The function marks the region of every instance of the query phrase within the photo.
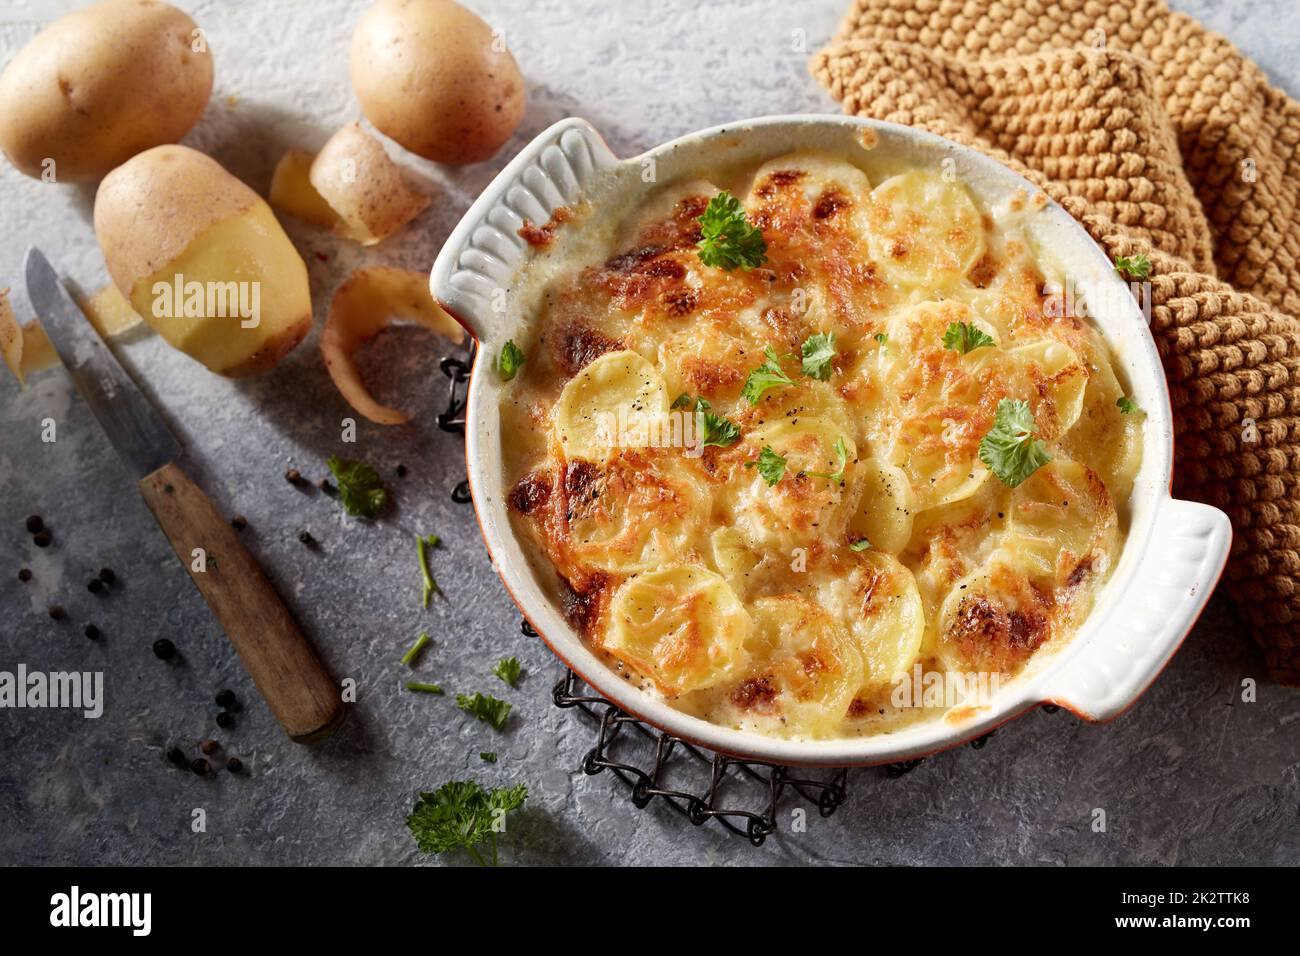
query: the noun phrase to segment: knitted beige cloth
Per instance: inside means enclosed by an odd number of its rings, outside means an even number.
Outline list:
[[[1263,72],[1223,38],[1155,0],[856,0],[838,36],[810,62],[812,73],[850,113],[920,127],[979,149],[1028,177],[1073,214],[1111,257],[1146,252],[1152,263],[1152,331],[1167,372],[1176,426],[1175,491],[1227,511],[1236,531],[1225,583],[1249,622],[1275,678],[1300,684],[1300,219],[1300,105],[1270,86]]]

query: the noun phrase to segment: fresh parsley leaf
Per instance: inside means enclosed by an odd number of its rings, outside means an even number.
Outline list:
[[[1131,414],[1141,411],[1140,407],[1134,402],[1126,396],[1122,396],[1117,399],[1115,404],[1123,414]]]
[[[993,338],[972,324],[961,322],[953,322],[948,326],[943,338],[944,347],[965,354],[977,348],[992,346],[996,344]]]
[[[419,656],[430,641],[430,636],[426,633],[421,633],[416,640],[401,658],[401,664],[409,667],[413,667]]]
[[[497,832],[504,832],[506,815],[523,806],[529,794],[524,784],[486,791],[478,784],[471,781],[451,781],[433,792],[422,792],[406,822],[420,850],[427,853],[443,853],[464,849],[481,865],[489,865],[479,849],[484,844],[489,844],[491,865],[497,865]]]
[[[1027,401],[1002,399],[997,406],[994,426],[980,442],[979,457],[993,473],[1009,487],[1016,487],[1043,465],[1052,460],[1043,442],[1035,437],[1036,424]]]
[[[760,230],[748,222],[740,201],[724,190],[711,199],[705,211],[699,218],[701,238],[697,244],[699,258],[705,265],[729,271],[739,268],[749,270],[765,262],[767,246]]]
[[[499,660],[493,668],[492,673],[511,687],[515,687],[521,672],[521,666],[516,657]]]
[[[764,351],[766,360],[749,374],[742,390],[742,396],[752,405],[758,405],[764,394],[770,389],[796,384],[781,368],[776,352],[769,346]]]
[[[862,552],[872,547],[871,542],[865,537],[863,538],[859,538],[850,545],[850,549],[855,552]]]
[[[1151,264],[1146,254],[1140,253],[1132,257],[1120,256],[1115,259],[1115,269],[1120,275],[1130,279],[1145,280],[1150,276]]]
[[[430,535],[424,537],[417,536],[417,556],[423,580],[422,606],[428,608],[431,596],[436,593],[441,594],[440,588],[430,571],[427,554],[429,548],[437,547],[440,543],[440,538],[436,535]]]
[[[873,337],[876,342],[882,346],[888,345],[889,338],[886,333],[881,332],[879,333],[875,333]]]
[[[802,369],[803,375],[822,381],[828,381],[832,372],[832,364],[836,354],[833,332],[814,334],[804,341],[801,347]]]
[[[411,691],[427,693],[437,695],[442,695],[445,693],[442,687],[436,684],[412,681],[410,681],[405,684],[406,689]]]
[[[769,487],[774,486],[782,479],[786,468],[786,459],[777,453],[769,446],[764,446],[761,450],[757,461],[746,462],[746,468],[757,467],[760,475]]]
[[[702,397],[692,399],[683,393],[674,403],[674,407],[678,407],[678,403],[688,407],[693,403],[699,424],[699,430],[703,437],[699,447],[711,445],[727,447],[735,443],[740,435],[740,427],[724,417],[712,413],[710,403]]]
[[[840,485],[844,485],[844,473],[846,469],[848,454],[845,439],[841,436],[836,442],[833,449],[839,461],[839,468],[835,473],[808,472],[811,476],[826,478]]]
[[[382,510],[387,500],[387,491],[375,469],[365,462],[332,456],[326,461],[338,484],[341,502],[349,515],[373,518]]]
[[[497,763],[498,757],[495,752],[480,752],[479,757],[483,762],[493,764]]]
[[[512,340],[508,340],[502,348],[497,365],[501,380],[507,382],[512,380],[516,375],[520,367],[526,360],[525,354]]]
[[[694,401],[688,393],[683,393],[674,400],[670,409],[677,410],[691,407]]]
[[[740,427],[724,417],[716,415],[710,412],[704,412],[704,437],[703,446],[714,445],[720,447],[727,447],[735,443],[740,435]]]
[[[512,705],[487,694],[476,693],[472,695],[458,694],[456,700],[458,707],[478,719],[492,726],[494,730],[500,731],[504,725],[512,709]]]

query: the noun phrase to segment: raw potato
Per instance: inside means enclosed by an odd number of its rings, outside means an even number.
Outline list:
[[[416,154],[442,163],[465,164],[489,159],[514,132],[525,110],[525,85],[514,58],[490,26],[466,8],[450,0],[377,0],[357,25],[350,50],[350,78],[365,116],[376,128]]]
[[[143,150],[180,139],[195,125],[207,104],[213,84],[213,61],[205,38],[185,12],[155,0],[107,0],[56,20],[16,54],[0,76],[0,147],[18,170],[32,177],[71,182],[97,179]],[[48,171],[42,166],[46,159],[55,161]]]
[[[264,201],[212,159],[185,146],[169,145],[147,150],[112,172],[100,185],[94,207],[94,226],[112,280],[142,318],[171,344],[220,374],[241,377],[270,369],[307,334],[311,324],[311,305],[306,266]],[[182,296],[172,294],[179,284]]]
[[[296,150],[287,153],[277,166],[271,187],[270,200],[276,207],[366,245],[372,245],[395,233],[427,207],[430,199],[408,185],[401,169],[388,156],[379,142],[354,123],[339,129],[316,156]]]
[[[370,394],[352,357],[355,352],[387,328],[394,316],[422,325],[459,344],[465,335],[459,324],[434,301],[429,291],[427,273],[382,266],[362,269],[352,274],[335,294],[321,338],[320,349],[329,374],[342,395],[355,410],[371,421],[386,425],[404,424],[411,417],[407,412],[379,404]]]
[[[8,289],[0,289],[0,354],[20,385],[25,385],[27,376],[59,364],[58,356],[40,324],[34,320],[20,326],[7,299]],[[101,336],[107,338],[122,334],[139,325],[141,320],[114,285],[108,285],[89,298],[77,298],[76,303]]]

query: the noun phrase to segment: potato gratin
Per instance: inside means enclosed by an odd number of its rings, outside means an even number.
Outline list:
[[[506,384],[502,406],[511,514],[573,626],[628,680],[708,722],[766,734],[810,739],[876,733],[977,703],[966,693],[944,699],[898,694],[902,683],[925,673],[1015,677],[1035,655],[1060,646],[1077,630],[1118,558],[1124,511],[1140,461],[1142,414],[1125,397],[1099,333],[1043,292],[1062,279],[1031,244],[1023,224],[1036,205],[1021,195],[984,210],[964,186],[939,170],[874,168],[866,152],[865,169],[836,156],[799,152],[721,178],[654,188],[623,223],[585,221],[583,208],[522,232],[540,248],[530,269],[532,320],[498,359]]]

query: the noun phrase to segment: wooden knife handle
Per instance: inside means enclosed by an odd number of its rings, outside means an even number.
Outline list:
[[[340,726],[346,715],[339,687],[335,684],[255,559],[244,548],[230,524],[218,513],[210,500],[175,464],[167,464],[138,482],[142,495],[269,706],[291,739],[305,744],[322,740]],[[195,548],[204,549],[206,570],[195,571]]]

